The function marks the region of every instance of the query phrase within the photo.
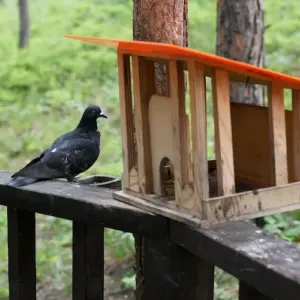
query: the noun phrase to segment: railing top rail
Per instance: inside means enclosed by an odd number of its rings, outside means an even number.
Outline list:
[[[8,186],[6,184],[11,174],[0,170],[0,205],[3,205],[34,212],[66,219],[88,223],[95,222],[100,223],[105,227],[116,229],[148,236],[156,236],[167,235],[167,220],[160,216],[155,215],[118,201],[113,199],[111,190],[96,187],[65,182],[66,181],[44,181],[21,188],[16,188]]]

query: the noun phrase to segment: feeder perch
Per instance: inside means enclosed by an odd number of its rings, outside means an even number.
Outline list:
[[[168,44],[119,40],[77,36],[65,36],[94,44],[106,46],[117,50],[118,64],[123,154],[123,164],[122,191],[114,192],[114,198],[144,209],[193,226],[209,225],[226,221],[253,218],[300,208],[300,79],[295,77],[190,49]],[[230,102],[229,81],[253,83],[268,86],[268,106],[264,107]],[[215,134],[215,160],[207,161],[207,148],[206,77],[211,78],[213,111]],[[167,97],[157,95],[155,87],[154,62],[166,65],[170,93]],[[284,110],[284,89],[292,89],[292,110]],[[190,97],[190,117],[186,111],[184,72],[188,73],[188,86]]]

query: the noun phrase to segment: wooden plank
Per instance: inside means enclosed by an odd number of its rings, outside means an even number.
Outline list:
[[[268,110],[269,114],[270,138],[270,144],[269,148],[271,152],[270,156],[271,158],[271,165],[272,169],[271,174],[271,181],[273,185],[280,185],[288,183],[287,156],[286,133],[285,113],[284,108],[284,91],[283,87],[278,84],[271,84],[268,89]]]
[[[201,222],[199,216],[196,216],[194,212],[187,212],[184,208],[180,207],[174,203],[169,203],[164,199],[155,199],[150,196],[145,199],[138,195],[133,195],[133,193],[118,191],[113,194],[113,197],[116,199],[134,206],[159,215],[176,220],[183,222],[191,226],[199,226]]]
[[[73,224],[73,277],[72,300],[99,300],[103,299],[104,291],[104,228],[99,224],[86,224],[74,221]]]
[[[123,169],[122,184],[124,188],[129,188],[129,175],[130,171],[136,163],[136,157],[134,141],[134,129],[132,97],[131,84],[130,56],[118,53],[118,63],[119,85],[120,108],[121,130],[122,139],[123,161]]]
[[[132,56],[133,76],[134,102],[135,113],[136,135],[137,150],[138,168],[140,192],[144,194],[153,192],[152,164],[151,160],[149,127],[148,112],[148,104],[151,96],[155,93],[154,82],[154,67],[152,62],[148,62],[137,56]]]
[[[221,268],[225,271],[246,282],[254,288],[268,296],[272,299],[281,300],[295,300],[299,299],[300,289],[300,250],[296,245],[281,239],[256,227],[252,224],[243,222],[228,222],[224,224],[220,224],[209,229],[192,228],[171,220],[170,225],[170,240],[186,249],[195,255],[204,260]]]
[[[296,90],[293,90],[292,93],[292,135],[293,155],[292,153],[293,159],[293,181],[300,181],[300,92]],[[287,142],[287,145],[289,145],[289,142]]]
[[[104,227],[131,232],[139,233],[148,236],[154,236],[165,235],[167,231],[167,221],[163,218],[113,199],[111,190],[102,188],[65,182],[67,181],[48,181],[37,183],[20,188],[14,188],[6,185],[11,175],[6,172],[0,171],[0,193],[3,197],[0,197],[0,205],[4,205],[39,213],[81,222],[85,223],[92,222],[101,222]]]
[[[244,281],[240,281],[239,286],[239,300],[269,300],[273,299],[261,293],[257,290],[254,288],[250,286],[245,282]]]
[[[204,212],[203,219],[212,223],[244,219],[249,219],[277,213],[300,209],[300,182],[290,183],[290,184],[273,187],[264,188],[222,197],[211,198],[203,203],[204,207]]]
[[[155,239],[145,238],[141,236],[135,236],[137,276],[136,279],[137,284],[136,295],[136,300],[150,300],[154,299],[173,300],[213,300],[214,276],[214,266],[203,261],[192,254],[183,248],[174,244],[167,239]]]
[[[212,80],[213,100],[214,121],[215,127],[215,147],[217,166],[218,188],[219,195],[226,195],[235,193],[233,152],[231,118],[230,107],[229,84],[228,72],[219,69],[215,69],[215,73]]]
[[[174,161],[173,160],[174,174],[175,198],[177,205],[184,205],[182,197],[182,190],[188,182],[189,176],[188,168],[189,164],[189,155],[187,131],[186,113],[185,104],[185,100],[184,73],[182,65],[178,62],[174,60],[170,60],[169,63],[170,85],[170,91],[171,97],[173,101],[172,106],[172,122]]]
[[[36,256],[35,233],[35,213],[16,209],[12,207],[8,207],[7,212],[8,245],[8,264],[9,286],[9,300],[36,300]],[[8,198],[9,202],[12,198]]]
[[[194,198],[197,203],[195,203],[199,211],[201,211],[202,200],[209,198],[208,168],[207,160],[207,141],[206,108],[206,87],[203,66],[195,61],[189,61],[188,67],[189,75],[190,103],[191,111],[193,156],[194,191],[195,195]]]
[[[271,175],[271,161],[269,147],[270,143],[268,115],[268,108],[266,107],[240,103],[231,103],[232,131],[234,156],[235,174],[238,177],[256,181],[266,186],[272,186]],[[288,110],[285,111],[288,165],[288,172],[289,182],[293,182],[293,172],[294,168],[293,155],[293,120],[292,111]]]

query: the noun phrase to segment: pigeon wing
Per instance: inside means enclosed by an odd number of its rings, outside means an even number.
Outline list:
[[[75,139],[73,140],[68,140],[46,152],[44,156],[34,164],[28,165],[14,175],[17,176],[27,176],[27,177],[43,179],[57,178],[69,176],[75,176],[80,173],[85,171],[92,166],[99,156],[99,147],[92,140],[86,139]]]

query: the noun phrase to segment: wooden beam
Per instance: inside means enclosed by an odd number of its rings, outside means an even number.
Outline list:
[[[148,106],[151,95],[155,94],[154,83],[154,67],[152,62],[146,61],[137,56],[132,56],[133,74],[134,103],[135,112],[136,136],[137,149],[138,165],[138,176],[140,192],[144,194],[148,194],[153,192],[153,186],[151,154],[148,114]]]
[[[143,300],[157,299],[170,300],[213,300],[214,282],[214,266],[209,263],[203,261],[185,249],[173,243],[168,239],[151,239],[135,235],[136,257],[136,300]]]
[[[188,64],[190,99],[190,104],[192,127],[193,166],[194,170],[193,173],[195,200],[199,212],[203,209],[200,209],[203,200],[209,198],[208,166],[207,161],[207,129],[206,120],[207,122],[206,113],[206,86],[205,82],[204,69],[202,65],[192,59]]]
[[[123,188],[129,188],[129,175],[130,171],[135,164],[136,159],[136,155],[134,141],[134,127],[133,108],[132,101],[131,80],[130,57],[121,53],[118,53],[118,63],[119,85],[120,108],[121,130],[122,139],[123,161],[123,169],[122,184]]]
[[[293,148],[293,181],[300,181],[300,91],[298,90],[292,90],[292,134],[293,138],[292,142]]]
[[[272,166],[271,177],[271,182],[275,185],[282,185],[288,183],[287,156],[286,129],[285,117],[284,102],[284,90],[282,86],[278,84],[273,84],[268,87],[268,110],[269,114],[270,138],[271,166]]]
[[[72,272],[73,276],[72,300],[104,300],[104,229],[100,223],[96,224],[86,224],[74,221],[73,224],[73,270]]]
[[[284,185],[253,190],[223,197],[218,197],[209,199],[203,203],[204,205],[204,214],[203,219],[213,223],[219,222],[254,218],[277,213],[300,209],[300,182],[296,182]]]
[[[176,203],[180,205],[182,200],[181,198],[182,190],[188,182],[189,176],[188,168],[189,164],[189,159],[187,129],[185,102],[185,96],[184,75],[183,66],[178,62],[174,60],[170,60],[169,63],[170,87],[170,93],[173,100],[172,109],[172,123],[174,155],[173,168],[174,166],[175,196]]]
[[[271,300],[273,299],[269,297],[264,294],[263,294],[254,288],[250,286],[245,282],[244,281],[240,281],[239,286],[239,300]]]
[[[277,237],[258,228],[252,224],[244,222],[229,222],[217,225],[209,229],[192,228],[174,221],[170,221],[170,240],[191,252],[193,254],[209,263],[213,264],[241,280],[272,299],[281,300],[291,299],[295,300],[299,298],[300,290],[300,249],[296,245]]]
[[[217,166],[218,188],[219,195],[228,195],[235,192],[233,151],[231,119],[230,104],[229,81],[228,72],[220,69],[215,69],[215,70],[212,82],[213,98],[214,121],[215,127],[215,147]]]
[[[92,222],[101,222],[104,227],[131,232],[139,233],[148,236],[154,236],[165,235],[167,231],[167,220],[161,217],[113,199],[111,190],[96,187],[76,184],[63,181],[46,181],[26,186],[22,188],[16,188],[6,185],[11,175],[6,172],[0,171],[0,193],[3,197],[0,197],[0,205],[2,205],[67,219],[85,223]]]
[[[36,240],[35,231],[35,213],[21,210],[12,207],[8,207],[7,212],[8,245],[8,264],[9,286],[9,300],[36,300],[36,249],[35,238]],[[8,201],[12,200],[8,197]]]

